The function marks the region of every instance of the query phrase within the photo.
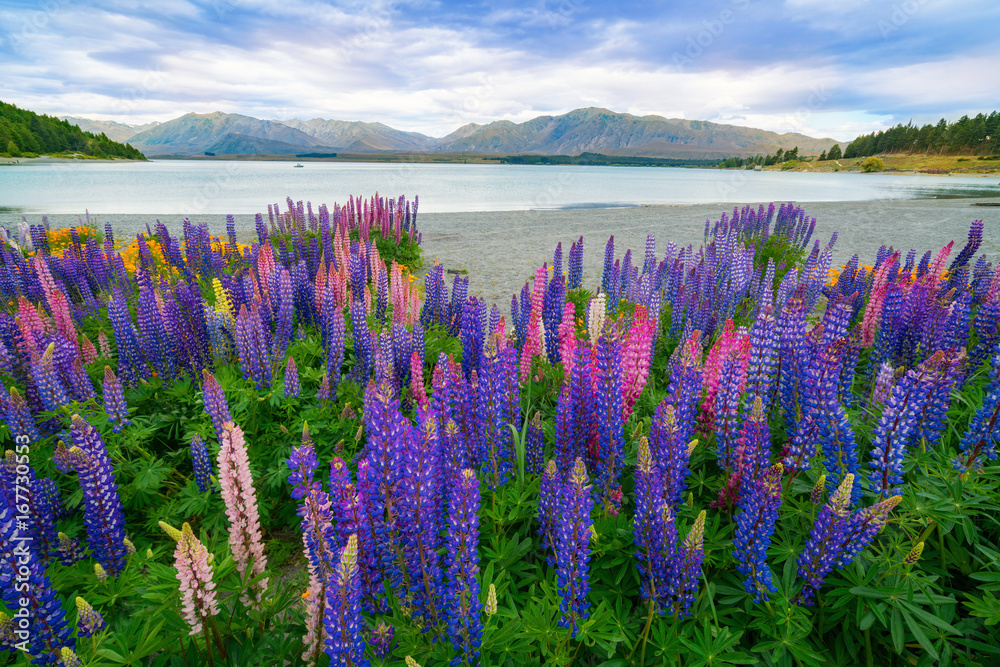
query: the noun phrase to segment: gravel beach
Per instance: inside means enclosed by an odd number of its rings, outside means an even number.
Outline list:
[[[470,292],[485,297],[488,302],[509,308],[511,292],[518,291],[540,263],[551,260],[556,243],[562,242],[565,258],[571,242],[584,236],[584,283],[591,287],[600,279],[604,245],[613,233],[619,257],[627,247],[641,258],[647,233],[655,234],[659,255],[669,241],[685,245],[702,243],[706,219],[717,220],[722,212],[733,210],[722,203],[705,205],[450,213],[420,213],[417,225],[422,232],[426,269],[437,259],[449,269],[464,269],[470,276]],[[972,221],[980,218],[985,222],[983,251],[995,261],[1000,254],[1000,200],[958,198],[801,203],[808,215],[817,217],[816,236],[824,244],[835,230],[838,234],[835,262],[845,262],[854,252],[870,264],[879,246],[887,243],[898,249],[937,250],[953,239],[960,248]],[[174,232],[180,230],[184,216],[128,215],[103,214],[91,217],[100,225],[110,221],[119,236],[131,235],[160,219]],[[213,234],[225,234],[225,215],[191,216],[195,222],[207,222]],[[53,228],[79,224],[79,216],[55,215],[48,217]],[[253,225],[253,215],[236,215],[238,229],[249,238]],[[12,229],[21,218],[19,214],[0,211],[0,224]],[[28,215],[28,222],[39,223],[41,215]]]

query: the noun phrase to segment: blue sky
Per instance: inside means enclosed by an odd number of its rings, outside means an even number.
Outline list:
[[[844,139],[901,122],[930,122],[1000,108],[1000,79],[996,67],[995,36],[1000,25],[1000,4],[993,0],[906,0],[888,3],[859,0],[725,0],[702,2],[599,2],[595,0],[536,0],[505,2],[437,2],[421,0],[334,2],[295,0],[271,3],[254,0],[0,0],[0,100],[52,115],[74,115],[136,123],[167,120],[187,112],[225,111],[276,119],[316,117],[374,121],[439,137],[468,122],[515,121],[595,105],[623,112],[699,119]]]

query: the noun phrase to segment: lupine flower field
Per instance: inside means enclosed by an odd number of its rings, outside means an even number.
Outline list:
[[[160,223],[132,240],[87,225],[67,231],[26,224],[2,234],[0,249],[0,376],[3,380],[0,527],[0,664],[80,665],[603,665],[987,665],[1000,663],[1000,465],[1000,270],[989,263],[980,222],[946,248],[883,249],[833,267],[835,234],[795,205],[744,207],[706,224],[703,246],[685,248],[653,236],[634,253],[609,239],[581,239],[555,252],[505,304],[493,306],[472,295],[469,278],[429,265],[423,279],[417,202],[376,196],[332,206],[274,205],[238,238],[232,218],[222,238],[189,221],[177,237]],[[604,253],[602,275],[583,275],[583,253]]]

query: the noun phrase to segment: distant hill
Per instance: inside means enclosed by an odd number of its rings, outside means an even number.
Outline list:
[[[394,151],[401,152],[427,151],[432,149],[438,140],[419,133],[398,130],[381,123],[372,123],[357,121],[344,121],[315,118],[307,121],[296,119],[276,121],[302,131],[328,146],[352,152]]]
[[[190,113],[139,133],[129,139],[129,143],[147,155],[199,155],[206,151],[213,152],[212,147],[220,142],[233,141],[232,137],[226,139],[227,135],[238,135],[245,138],[278,142],[275,146],[281,146],[281,153],[301,152],[305,149],[328,148],[322,142],[299,130],[275,121],[263,120],[243,115],[215,112],[207,114]]]
[[[469,124],[441,139],[435,150],[446,152],[499,153],[535,153],[553,155],[577,155],[584,152],[597,152],[614,155],[703,159],[721,156],[767,154],[779,148],[791,148],[798,146],[802,154],[818,154],[836,143],[834,139],[819,139],[796,133],[781,134],[758,129],[693,120],[669,119],[657,115],[637,116],[592,107],[577,110],[558,116],[543,116],[521,123],[498,121],[483,125]]]
[[[61,119],[79,127],[84,131],[96,134],[104,133],[110,139],[120,142],[126,142],[138,133],[159,125],[158,121],[140,125],[120,123],[115,121],[95,120],[64,115]]]
[[[315,152],[366,153],[433,153],[571,155],[587,153],[624,157],[649,157],[685,160],[714,160],[735,156],[766,155],[798,147],[800,156],[818,155],[838,143],[832,138],[814,138],[798,133],[779,133],[758,129],[696,120],[670,119],[655,115],[638,116],[590,106],[556,116],[541,116],[522,123],[507,121],[464,125],[441,139],[396,129],[381,123],[322,119],[263,120],[244,115],[222,113],[190,114],[153,126],[137,127],[127,141],[147,155],[203,155],[206,151],[222,155],[289,155]],[[126,134],[133,126],[91,120],[92,127]],[[84,119],[72,119],[86,127]]]
[[[131,146],[114,141],[105,135],[86,132],[65,120],[20,109],[16,106],[0,102],[0,154],[9,157],[21,157],[27,154],[52,154],[71,152],[99,158],[122,158],[144,160],[143,154]]]

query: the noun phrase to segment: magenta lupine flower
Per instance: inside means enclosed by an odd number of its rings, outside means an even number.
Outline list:
[[[558,626],[569,628],[573,637],[578,633],[580,622],[588,617],[589,603],[587,599],[589,584],[590,539],[593,523],[591,515],[594,504],[586,468],[582,458],[577,458],[572,472],[563,485],[559,500],[555,531],[555,545],[558,587],[561,598],[560,608],[562,613]]]
[[[317,399],[321,405],[326,401],[330,400],[331,396],[331,391],[329,373],[324,373],[321,380],[320,386],[317,391]]]
[[[223,389],[216,379],[207,369],[203,369],[203,399],[205,411],[210,417],[217,436],[221,441],[224,424],[233,420]]]
[[[447,539],[447,580],[444,587],[444,610],[448,628],[448,635],[459,656],[451,661],[451,665],[478,665],[479,650],[483,629],[479,596],[480,587],[478,562],[479,528],[478,512],[480,504],[479,482],[473,470],[465,469],[457,476],[450,500]]]
[[[821,508],[805,545],[797,561],[799,576],[804,579],[803,588],[794,601],[800,604],[812,605],[815,594],[821,587],[826,577],[841,557],[845,544],[845,536],[850,518],[849,508],[855,475],[848,473],[826,504]]]
[[[124,396],[122,386],[117,377],[109,366],[105,366],[105,377],[103,386],[104,404],[105,410],[112,425],[112,430],[117,433],[124,427],[132,423],[128,418],[128,408]]]
[[[290,355],[286,364],[284,378],[284,393],[285,397],[298,397],[300,393],[300,384],[298,371],[293,357]]]
[[[242,430],[232,422],[226,422],[223,426],[220,450],[217,461],[221,491],[229,521],[229,542],[237,569],[245,580],[248,576],[247,572],[252,566],[252,577],[258,577],[266,572],[267,562],[261,537],[258,506],[249,465],[249,461]],[[248,596],[243,597],[244,604],[250,604],[259,608],[260,599],[267,589],[268,581],[266,577],[253,584],[256,591],[256,601],[250,602]]]
[[[324,621],[326,632],[326,651],[331,659],[331,664],[355,667],[366,667],[370,664],[364,656],[365,642],[362,636],[362,621],[360,601],[360,580],[358,562],[358,536],[352,533],[347,544],[341,551],[339,561],[331,584],[327,589],[327,606]]]
[[[125,517],[112,463],[100,434],[77,414],[72,416],[71,434],[74,445],[70,451],[70,457],[77,472],[83,493],[84,505],[84,521],[87,532],[89,546],[93,550],[96,560],[113,576],[117,576],[124,568],[127,558],[125,543]]]
[[[209,618],[218,614],[219,610],[211,566],[211,556],[201,541],[194,534],[189,524],[184,522],[181,531],[161,521],[158,525],[177,543],[174,554],[177,576],[180,586],[183,614],[190,629],[189,635],[199,635]]]
[[[423,363],[423,357],[420,351],[415,350],[411,353],[410,364],[410,372],[411,392],[419,407],[423,408],[427,408],[429,404],[425,384],[424,386]]]
[[[568,377],[570,373],[573,359],[573,352],[577,343],[575,323],[575,305],[569,301],[564,304],[562,320],[558,327],[558,332],[559,348],[560,352],[559,357],[563,364],[564,374]]]
[[[646,307],[642,305],[636,305],[630,330],[622,350],[623,390],[624,405],[623,410],[623,420],[627,421],[631,414],[635,404],[645,385],[648,378],[653,338],[655,331],[655,324],[647,315]]]

